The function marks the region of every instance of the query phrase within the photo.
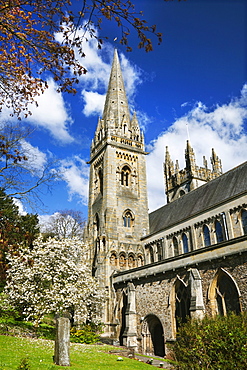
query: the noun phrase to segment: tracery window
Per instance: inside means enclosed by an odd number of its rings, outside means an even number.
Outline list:
[[[123,167],[121,171],[121,185],[127,186],[128,188],[130,181],[130,175],[131,171],[129,167],[127,165]]]
[[[244,234],[245,236],[247,233],[247,210],[243,210],[241,214],[242,225]]]
[[[222,227],[221,223],[217,220],[215,222],[215,228],[217,243],[219,243],[223,241],[224,240],[224,236]]]
[[[182,235],[183,251],[184,253],[188,253],[189,252],[188,239],[187,235],[184,233]]]
[[[130,211],[126,211],[123,216],[123,226],[126,227],[130,228],[133,224],[133,216]]]
[[[239,296],[237,288],[234,281],[229,274],[221,270],[220,270],[216,276],[215,292],[216,308],[216,313],[225,316],[230,312],[234,312],[235,314],[239,314],[241,310],[240,307]]]
[[[190,315],[190,309],[189,311],[190,303],[190,293],[189,289],[183,282],[178,280],[176,283],[175,288],[175,299],[176,297],[175,306],[175,315],[177,329],[181,324],[181,323],[185,323]]]
[[[203,229],[204,243],[205,247],[210,246],[211,244],[210,233],[209,229],[207,225],[205,225],[204,224]]]

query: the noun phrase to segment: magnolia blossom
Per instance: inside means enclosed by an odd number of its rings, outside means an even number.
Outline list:
[[[41,321],[45,314],[51,313],[58,314],[62,314],[65,312],[76,312],[76,316],[83,322],[87,320],[99,322],[100,313],[100,309],[104,300],[104,293],[95,277],[92,278],[91,267],[88,261],[88,248],[78,239],[68,239],[58,240],[51,238],[44,242],[40,238],[35,241],[32,250],[20,246],[18,254],[13,256],[8,255],[9,267],[7,274],[7,282],[5,288],[8,302],[21,311],[27,320],[33,321],[37,324]]]

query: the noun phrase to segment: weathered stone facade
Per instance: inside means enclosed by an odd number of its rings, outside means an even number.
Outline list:
[[[106,325],[106,337],[112,341],[136,349],[146,354],[165,356],[168,342],[175,340],[178,324],[189,316],[193,318],[202,318],[205,314],[212,315],[218,314],[225,315],[230,311],[238,313],[247,309],[247,162],[223,174],[220,160],[212,149],[212,171],[208,167],[204,157],[204,167],[197,167],[195,157],[191,144],[187,142],[185,154],[186,167],[182,170],[173,164],[167,148],[164,169],[168,204],[148,215],[144,139],[135,114],[130,118],[118,56],[115,52],[103,116],[99,121],[94,140],[91,147],[90,172],[89,211],[88,224],[85,237],[91,248],[91,255],[94,274],[100,277],[108,292],[108,297],[102,318]]]

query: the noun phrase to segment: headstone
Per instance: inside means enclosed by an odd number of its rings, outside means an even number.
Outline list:
[[[70,357],[69,353],[70,345],[70,315],[65,315],[56,317],[56,334],[55,345],[54,362],[56,365],[65,366],[70,366]]]

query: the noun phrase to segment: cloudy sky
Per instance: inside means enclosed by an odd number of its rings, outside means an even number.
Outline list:
[[[119,36],[119,31],[111,22],[107,22],[103,31],[110,37],[101,50],[97,50],[94,40],[84,44],[85,57],[82,62],[89,72],[81,78],[77,95],[73,96],[57,94],[55,82],[49,79],[49,89],[38,99],[39,106],[28,120],[29,124],[35,129],[25,144],[35,155],[38,163],[42,165],[49,158],[55,158],[62,172],[62,178],[54,184],[52,193],[43,191],[42,197],[43,205],[42,211],[37,208],[37,213],[52,214],[58,210],[69,209],[81,210],[87,216],[88,175],[89,171],[87,163],[90,153],[90,145],[97,123],[98,118],[102,113],[105,93],[107,88],[114,48],[118,48],[131,110],[135,109],[144,132],[147,150],[151,153],[147,156],[147,169],[150,212],[165,203],[163,172],[164,148],[168,146],[173,160],[179,159],[180,168],[184,167],[184,151],[188,136],[195,151],[197,162],[201,166],[203,154],[210,161],[212,146],[222,160],[224,172],[247,159],[247,47],[247,2],[243,0],[194,0],[165,2],[161,0],[133,0],[138,10],[143,10],[145,19],[151,24],[156,24],[158,31],[163,32],[163,42],[159,47],[154,39],[154,50],[149,53],[136,48],[136,38],[133,34],[129,41],[134,50],[129,54],[114,38]]]

